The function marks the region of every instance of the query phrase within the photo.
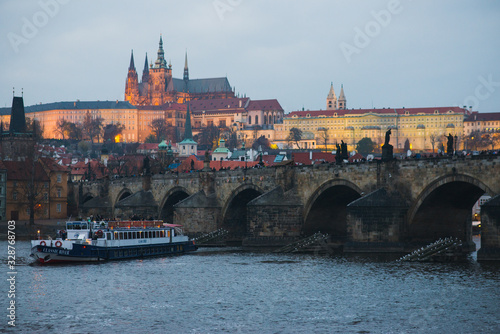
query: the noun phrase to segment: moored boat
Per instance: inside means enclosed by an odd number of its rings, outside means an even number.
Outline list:
[[[31,240],[31,256],[41,263],[84,262],[89,262],[158,256],[173,254],[179,254],[194,251],[198,248],[193,241],[183,234],[180,225],[165,224],[160,221],[115,221],[105,222],[67,221],[65,230],[58,231],[58,235],[56,239],[36,240]]]

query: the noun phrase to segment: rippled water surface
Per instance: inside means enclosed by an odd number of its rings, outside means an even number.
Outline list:
[[[238,249],[200,249],[196,253],[183,256],[89,264],[48,266],[30,265],[29,242],[17,242],[16,311],[16,330],[7,327],[7,242],[0,242],[0,252],[2,260],[1,308],[2,318],[0,332],[15,333],[473,333],[500,333],[500,265],[486,265],[473,262],[460,264],[396,263],[393,258],[357,257],[327,257],[308,255],[288,255],[245,252]]]

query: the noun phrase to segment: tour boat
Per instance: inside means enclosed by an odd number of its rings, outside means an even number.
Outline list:
[[[89,262],[158,256],[173,254],[179,254],[194,251],[198,248],[194,242],[182,234],[181,225],[165,224],[160,221],[115,221],[105,222],[67,221],[65,230],[59,230],[57,239],[39,240],[31,240],[31,256],[41,263],[84,262]]]

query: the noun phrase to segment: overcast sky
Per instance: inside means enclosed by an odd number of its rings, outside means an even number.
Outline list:
[[[62,101],[87,100],[123,100],[131,48],[134,52],[136,66],[140,79],[146,51],[150,60],[155,61],[160,32],[163,36],[166,60],[171,61],[174,77],[182,78],[185,50],[188,54],[190,78],[226,77],[238,93],[254,99],[276,98],[287,112],[302,109],[325,109],[325,102],[332,80],[337,96],[343,83],[349,108],[461,106],[466,105],[482,112],[500,111],[500,1],[418,0],[386,0],[382,1],[324,0],[301,1],[291,0],[194,0],[190,1],[74,0],[1,0],[0,5],[0,107],[11,106],[13,86],[19,96],[23,87],[25,105]]]

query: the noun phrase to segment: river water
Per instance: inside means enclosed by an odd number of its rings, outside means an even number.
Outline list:
[[[500,333],[500,264],[479,264],[472,259],[466,263],[437,264],[433,263],[398,263],[394,257],[306,255],[275,254],[268,252],[250,252],[235,248],[201,248],[195,253],[181,256],[89,264],[45,266],[29,264],[29,242],[16,242],[17,270],[15,285],[16,327],[8,327],[8,304],[7,243],[3,240],[0,244],[2,263],[0,332],[5,333],[466,333]]]

